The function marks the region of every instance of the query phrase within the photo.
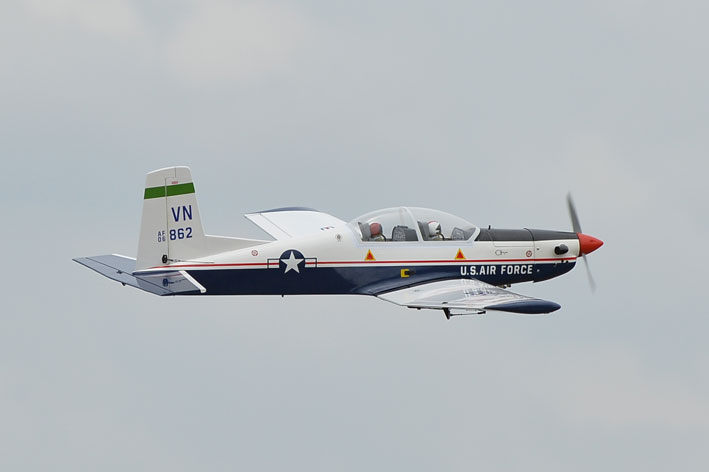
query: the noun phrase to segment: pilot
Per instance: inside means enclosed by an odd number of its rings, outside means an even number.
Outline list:
[[[370,231],[370,241],[385,241],[386,239],[383,233],[381,224],[377,222],[374,222],[369,225]]]
[[[432,240],[437,241],[444,240],[444,236],[442,235],[440,222],[434,221],[430,221],[427,226],[428,226],[429,237],[431,241]]]

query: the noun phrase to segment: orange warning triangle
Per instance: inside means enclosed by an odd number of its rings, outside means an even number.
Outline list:
[[[459,248],[458,251],[455,257],[456,260],[465,260],[466,258],[462,252],[461,248],[460,250]]]
[[[368,250],[367,254],[364,260],[367,261],[374,261],[376,260],[371,251],[372,250]]]

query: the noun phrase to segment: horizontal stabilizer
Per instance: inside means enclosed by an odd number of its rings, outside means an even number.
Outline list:
[[[103,255],[73,259],[74,261],[91,269],[110,279],[160,296],[181,294],[182,295],[203,293],[207,291],[186,272],[174,270],[137,276],[133,275],[136,263],[135,259],[119,255]]]

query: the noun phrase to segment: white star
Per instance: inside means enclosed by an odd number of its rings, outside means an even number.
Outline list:
[[[289,259],[282,259],[280,260],[286,264],[285,272],[283,273],[287,273],[291,270],[295,270],[298,274],[299,273],[299,269],[298,264],[304,260],[305,259],[297,259],[295,256],[293,251],[291,251]]]

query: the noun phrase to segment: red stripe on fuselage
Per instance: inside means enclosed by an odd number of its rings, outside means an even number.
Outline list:
[[[360,264],[364,266],[369,265],[394,264],[406,265],[407,264],[454,264],[477,263],[510,263],[517,262],[526,263],[567,261],[576,260],[576,257],[568,257],[566,258],[524,259],[505,259],[457,260],[400,260],[352,261],[306,261],[306,265],[339,265]],[[229,267],[250,267],[274,265],[274,262],[268,263],[269,262],[259,263],[232,263],[210,264],[185,264],[161,266],[157,266],[146,270],[157,269],[198,268]]]

